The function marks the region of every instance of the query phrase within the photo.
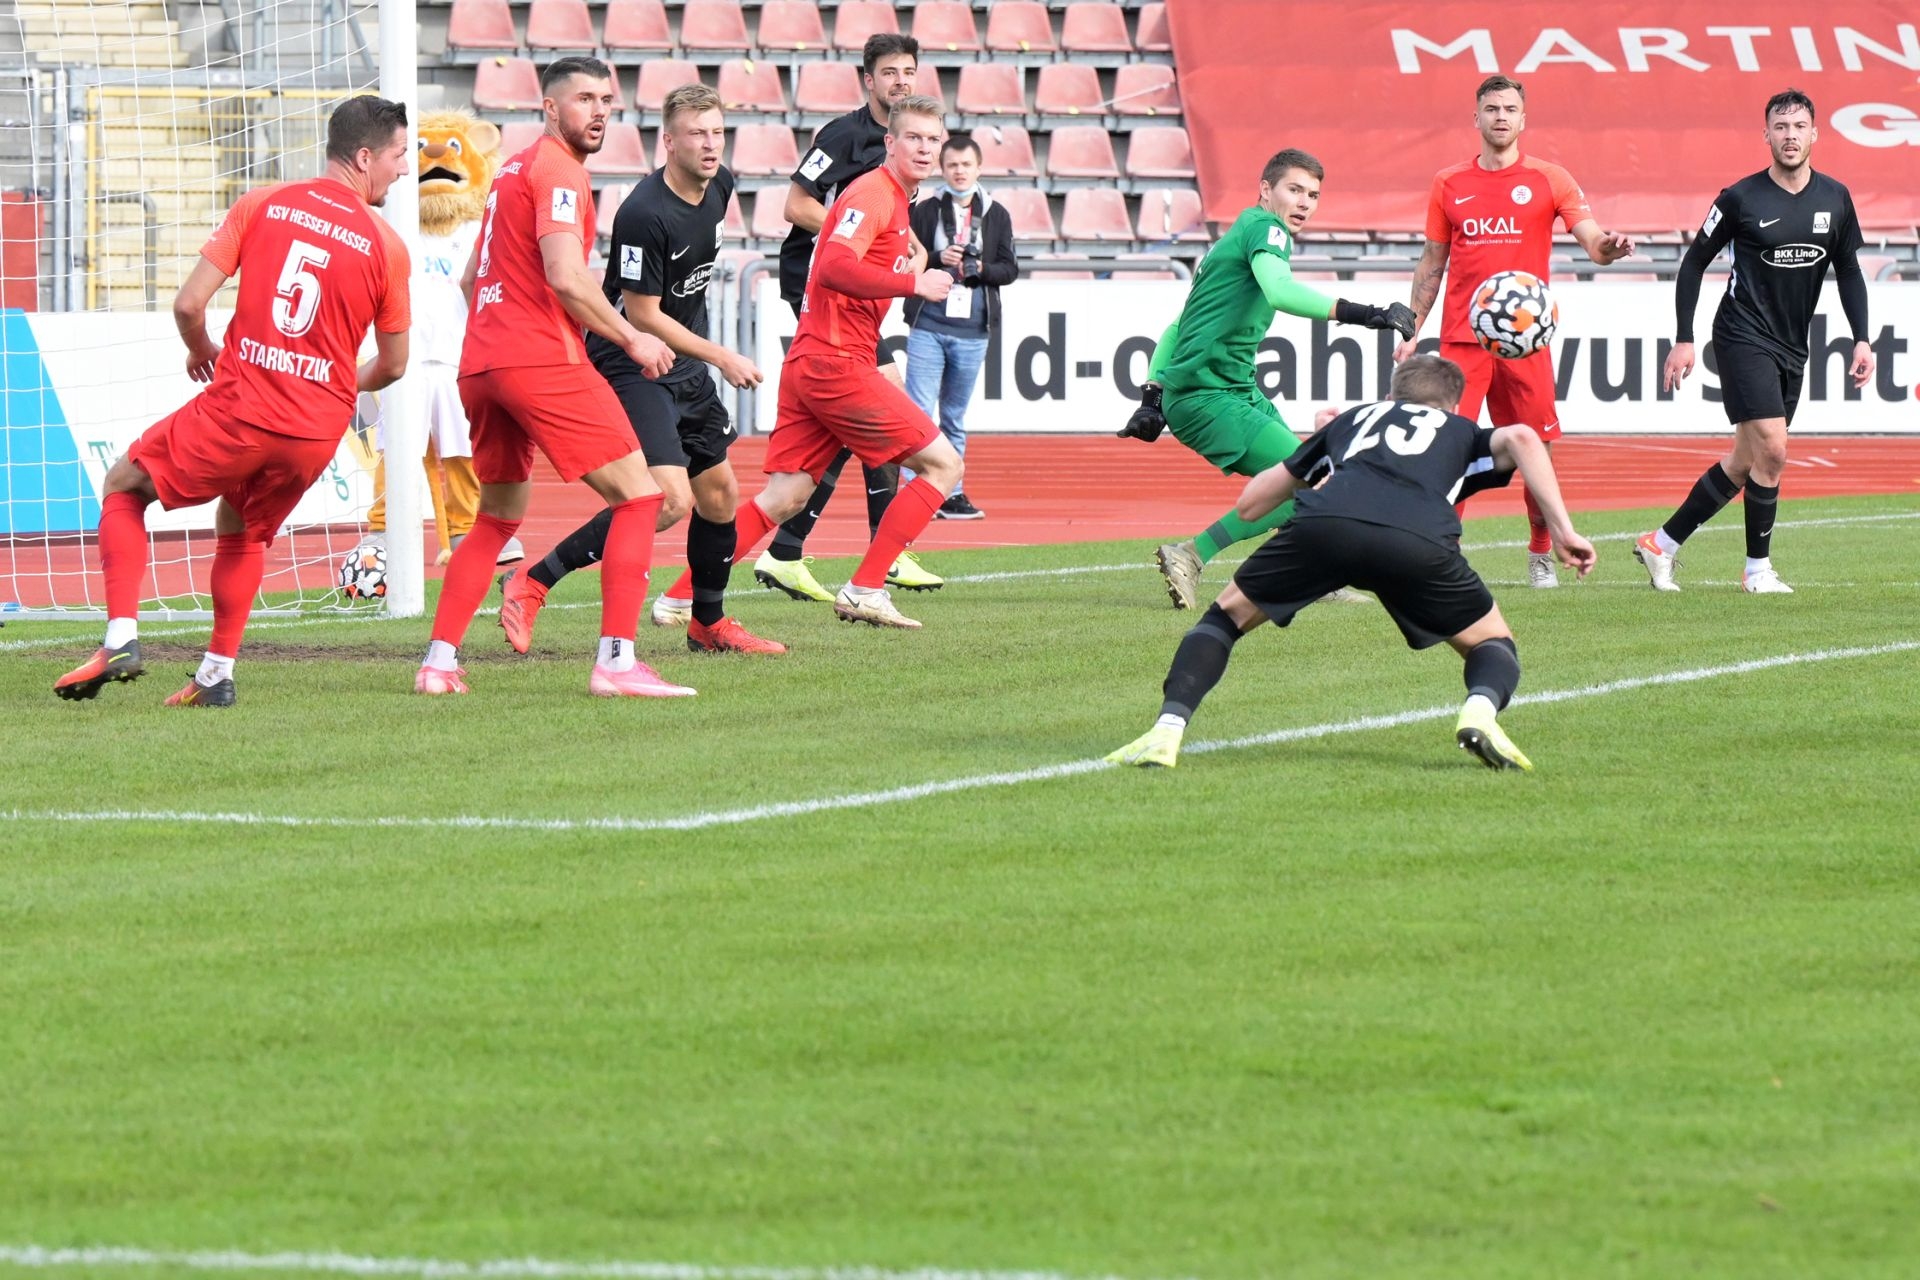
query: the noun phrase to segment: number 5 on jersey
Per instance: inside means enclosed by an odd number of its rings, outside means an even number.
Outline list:
[[[327,268],[331,252],[307,242],[295,239],[291,244],[278,280],[276,297],[273,304],[273,317],[276,327],[288,337],[299,337],[307,333],[314,321],[321,298],[321,281],[313,272]]]

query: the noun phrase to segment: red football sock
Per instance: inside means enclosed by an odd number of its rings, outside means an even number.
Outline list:
[[[1523,489],[1523,494],[1530,532],[1528,549],[1530,553],[1544,553],[1552,551],[1552,544],[1545,518],[1531,490]]]
[[[221,657],[232,658],[237,656],[244,629],[263,577],[265,544],[242,535],[218,535],[211,574],[214,621],[208,652]]]
[[[98,549],[105,585],[108,618],[133,618],[137,617],[140,588],[148,568],[148,543],[144,522],[145,500],[130,492],[117,492],[103,498],[98,533]]]
[[[945,499],[945,494],[923,476],[916,476],[912,482],[899,490],[882,519],[868,551],[851,578],[851,584],[865,588],[885,587],[887,573],[903,551],[927,526]]]
[[[655,524],[664,498],[658,493],[613,504],[602,569],[603,602],[601,635],[631,641],[635,635],[638,619],[647,593],[649,569],[655,534]]]
[[[735,518],[736,538],[734,564],[746,560],[769,533],[778,526],[755,501],[750,500],[738,505]],[[691,600],[693,593],[692,573],[690,567],[680,575],[664,593],[678,600]]]
[[[499,553],[521,524],[519,520],[506,520],[482,513],[476,519],[473,527],[455,551],[445,571],[433,625],[432,638],[458,648],[473,617],[490,588]]]

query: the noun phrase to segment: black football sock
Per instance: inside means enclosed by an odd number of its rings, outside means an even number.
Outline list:
[[[1770,558],[1770,542],[1777,512],[1779,486],[1762,486],[1750,479],[1745,487],[1744,509],[1747,558],[1751,560],[1764,560]]]
[[[866,491],[866,500],[871,539],[877,535],[880,524],[898,489],[899,477],[899,467],[895,464],[885,464],[879,467],[866,467],[863,463],[863,475]]]
[[[1662,528],[1675,543],[1682,543],[1703,524],[1717,514],[1739,493],[1740,487],[1731,480],[1720,463],[1715,463],[1695,483],[1686,499]]]
[[[612,512],[610,507],[603,509],[588,522],[563,539],[543,560],[527,571],[528,578],[550,589],[570,572],[599,563],[604,553],[612,520]]]
[[[1216,602],[1200,619],[1180,643],[1164,683],[1162,715],[1174,715],[1189,721],[1199,704],[1224,675],[1234,646],[1242,634],[1231,618]]]
[[[692,584],[692,616],[703,626],[713,626],[724,617],[724,594],[729,580],[736,543],[736,529],[733,521],[711,522],[695,511],[690,518],[687,542],[687,555]]]
[[[1505,710],[1519,682],[1520,668],[1515,642],[1511,638],[1503,637],[1482,642],[1465,655],[1463,676],[1469,696],[1484,696],[1494,703],[1496,710]]]
[[[804,554],[804,544],[832,497],[842,471],[851,456],[851,451],[843,450],[826,469],[804,508],[778,528],[769,547],[769,553],[774,560],[799,561]]]

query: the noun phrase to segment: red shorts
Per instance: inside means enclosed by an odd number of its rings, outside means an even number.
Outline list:
[[[341,437],[314,439],[281,435],[251,424],[221,418],[208,410],[203,394],[152,426],[134,442],[127,454],[151,478],[162,507],[171,510],[223,498],[241,515],[250,541],[270,543],[300,500],[334,461]]]
[[[851,450],[866,466],[880,466],[913,456],[941,435],[938,429],[901,388],[891,384],[873,364],[827,356],[803,356],[786,361],[780,382],[776,425],[768,444],[762,467],[768,475],[805,472],[817,481],[843,447]]]
[[[1555,440],[1561,433],[1556,400],[1555,380],[1550,351],[1541,351],[1519,360],[1498,358],[1477,343],[1443,343],[1438,354],[1460,365],[1466,376],[1466,388],[1458,411],[1462,416],[1478,421],[1483,404],[1488,408],[1490,426],[1526,425],[1545,441]]]
[[[623,408],[608,383],[591,364],[528,366],[496,369],[458,377],[460,396],[470,421],[473,469],[479,482],[491,484],[521,483],[531,479],[536,445],[564,481],[572,482],[601,467],[640,450]]]

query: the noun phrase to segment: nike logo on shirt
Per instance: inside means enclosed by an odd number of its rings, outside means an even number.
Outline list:
[[[1468,196],[1455,198],[1454,203],[1457,205],[1467,202],[1478,197],[1475,195],[1470,195]]]
[[[1769,220],[1761,220],[1758,225],[1762,228],[1768,227],[1780,221],[1780,217]]]
[[[670,260],[676,260],[691,250],[688,248],[683,248],[680,250],[670,255]]]

